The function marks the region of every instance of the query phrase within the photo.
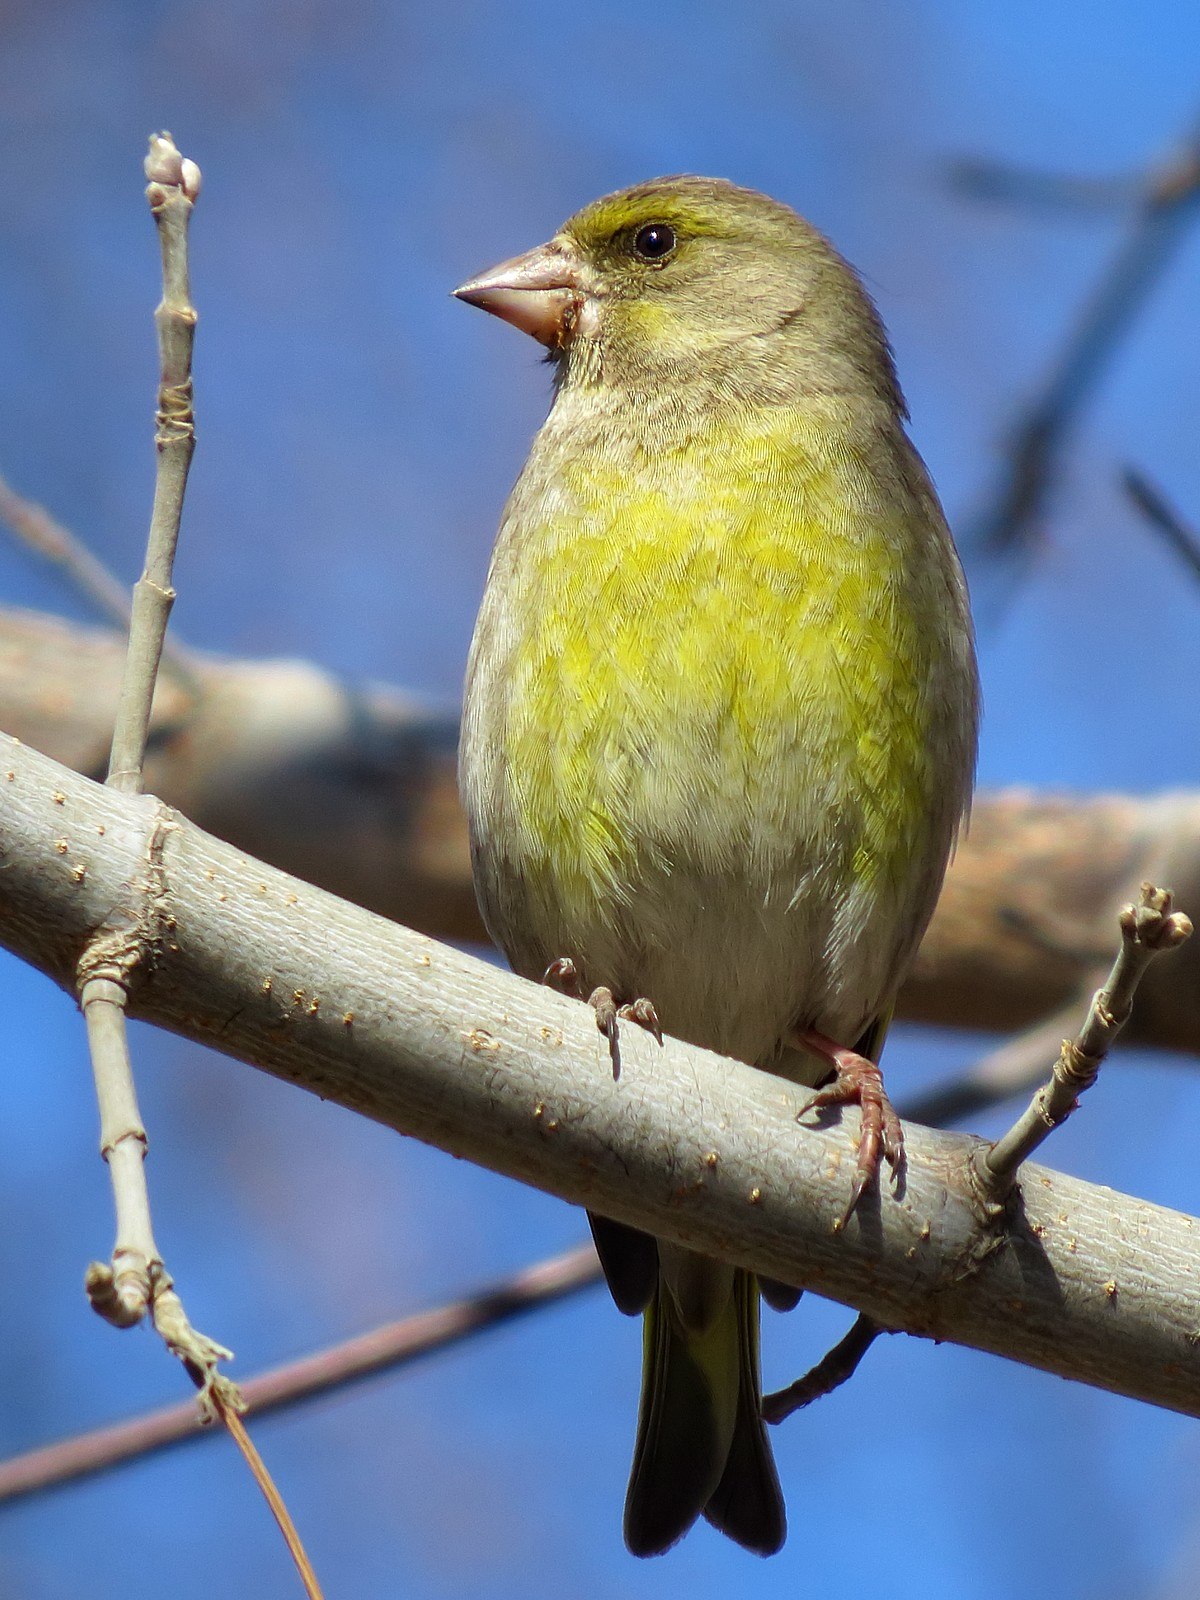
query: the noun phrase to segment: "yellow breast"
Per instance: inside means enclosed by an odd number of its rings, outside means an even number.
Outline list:
[[[514,919],[546,925],[537,952],[618,924],[636,936],[642,900],[658,941],[670,936],[665,902],[677,896],[690,927],[708,901],[731,892],[784,908],[806,894],[828,896],[831,924],[866,892],[901,912],[914,874],[939,875],[966,794],[968,734],[941,739],[939,721],[963,723],[961,661],[955,668],[949,546],[933,501],[845,443],[845,431],[790,410],[750,421],[732,441],[725,426],[661,452],[588,450],[535,452],[506,516],[473,649],[463,753],[464,792],[483,866],[485,908],[501,938]]]

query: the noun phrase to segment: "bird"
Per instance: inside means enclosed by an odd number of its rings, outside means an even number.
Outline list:
[[[464,283],[453,293],[537,339],[553,369],[553,399],[502,515],[468,658],[458,765],[477,895],[486,927],[517,973],[587,996],[615,1054],[622,1023],[667,1033],[816,1089],[810,1105],[860,1104],[858,1163],[843,1227],[884,1156],[898,1167],[903,1137],[877,1067],[897,990],[930,918],[972,791],[980,698],[965,578],[938,498],[914,444],[887,334],[861,279],[821,233],[788,205],[728,181],[684,174],[640,183],[585,205],[544,244]],[[799,1292],[599,1216],[590,1217],[597,1250],[617,1308],[645,1316],[643,1379],[623,1533],[633,1555],[664,1553],[702,1517],[750,1551],[769,1556],[785,1542],[786,1511],[763,1419],[759,1354],[760,1298],[788,1310]]]

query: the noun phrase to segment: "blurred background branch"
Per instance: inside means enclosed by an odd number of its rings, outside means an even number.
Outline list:
[[[1197,131],[1137,185],[1138,202],[1113,257],[1085,299],[1074,324],[1041,383],[1014,420],[999,479],[984,509],[961,531],[964,548],[1014,558],[1037,544],[1065,447],[1086,403],[1090,399],[1195,217],[1200,196],[1200,135]],[[982,199],[1036,197],[1041,204],[1057,193],[1060,203],[1077,204],[1078,182],[1061,177],[1041,178],[987,164],[971,163],[957,170],[957,186]],[[1084,180],[1084,189],[1095,193],[1095,180]]]
[[[1180,515],[1145,475],[1133,468],[1126,468],[1122,476],[1123,485],[1131,500],[1151,527],[1157,531],[1195,579],[1200,580],[1200,536]]]

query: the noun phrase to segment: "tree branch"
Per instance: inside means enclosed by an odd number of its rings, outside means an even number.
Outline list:
[[[504,1321],[604,1281],[599,1262],[591,1244],[535,1264],[473,1296],[353,1336],[241,1382],[249,1413],[288,1408],[370,1376],[397,1370],[425,1354],[457,1344]],[[106,1471],[112,1467],[206,1435],[209,1431],[193,1405],[187,1403],[154,1409],[0,1461],[0,1503]],[[903,1118],[940,1127],[1039,1083],[1065,1032],[1075,1024],[1082,1000],[1069,1011],[995,1049],[950,1083],[899,1102]],[[861,1316],[852,1331],[812,1371],[763,1403],[766,1420],[777,1422],[849,1377],[881,1328]]]
[[[147,786],[204,828],[287,871],[434,936],[461,941],[485,941],[471,886],[469,848],[455,783],[457,715],[390,688],[348,686],[310,662],[228,660],[192,655],[195,698],[170,681],[158,684],[146,770]],[[1014,791],[977,796],[969,835],[961,842],[933,922],[900,1000],[898,1015],[912,1021],[1008,1032],[1037,1025],[1096,984],[1111,955],[1111,918],[1145,879],[1172,884],[1182,905],[1200,905],[1200,794],[1078,796]],[[120,643],[114,636],[37,614],[0,610],[0,726],[80,771],[101,773],[107,749],[105,730],[120,671]],[[1132,1042],[1200,1054],[1200,941],[1194,941],[1167,978],[1152,969],[1126,1036]]]
[[[854,1306],[887,1327],[970,1345],[1175,1409],[1200,1415],[1194,1220],[1031,1165],[1022,1169],[1016,1206],[1003,1210],[984,1201],[969,1158],[979,1141],[910,1126],[905,1187],[868,1201],[843,1235],[833,1233],[853,1164],[854,1115],[818,1130],[795,1123],[802,1092],[773,1076],[668,1039],[663,1049],[635,1028],[626,1032],[622,1078],[615,1084],[588,1009],[298,882],[202,832],[149,797],[112,794],[16,743],[0,747],[3,814],[0,925],[7,946],[70,989],[75,961],[99,921],[154,899],[154,954],[130,995],[131,1012],[246,1061],[434,1145],[654,1233]],[[147,890],[146,858],[157,835],[161,867]]]
[[[1175,555],[1184,563],[1193,579],[1200,580],[1200,541],[1194,529],[1188,526],[1163,495],[1142,473],[1127,466],[1122,475],[1122,482],[1127,494],[1149,524],[1162,536]]]

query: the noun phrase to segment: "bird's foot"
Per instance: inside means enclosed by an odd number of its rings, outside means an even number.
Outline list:
[[[632,1021],[653,1035],[661,1047],[663,1040],[663,1033],[654,1004],[643,996],[630,1002],[618,1005],[611,989],[605,986],[595,988],[588,998],[588,1004],[594,1009],[598,1028],[608,1039],[614,1079],[620,1077],[620,1056],[618,1019]]]
[[[619,1077],[620,1065],[618,1019],[631,1021],[652,1034],[661,1047],[664,1035],[653,1002],[643,996],[625,1004],[618,1004],[612,990],[605,985],[593,989],[587,1001],[594,1011],[598,1028],[608,1039],[614,1077]],[[578,969],[570,957],[560,957],[551,962],[543,976],[543,983],[575,998],[581,997],[581,981]]]
[[[834,1230],[839,1232],[845,1227],[869,1184],[878,1171],[881,1150],[893,1171],[897,1173],[903,1160],[904,1146],[902,1126],[884,1087],[879,1066],[865,1057],[817,1032],[806,1030],[795,1035],[795,1042],[801,1047],[827,1061],[836,1073],[833,1082],[818,1090],[797,1113],[798,1119],[813,1109],[837,1105],[857,1104],[862,1114],[855,1176],[850,1199]]]
[[[543,974],[542,984],[573,998],[580,998],[580,976],[574,961],[569,957],[558,957],[550,963]]]

